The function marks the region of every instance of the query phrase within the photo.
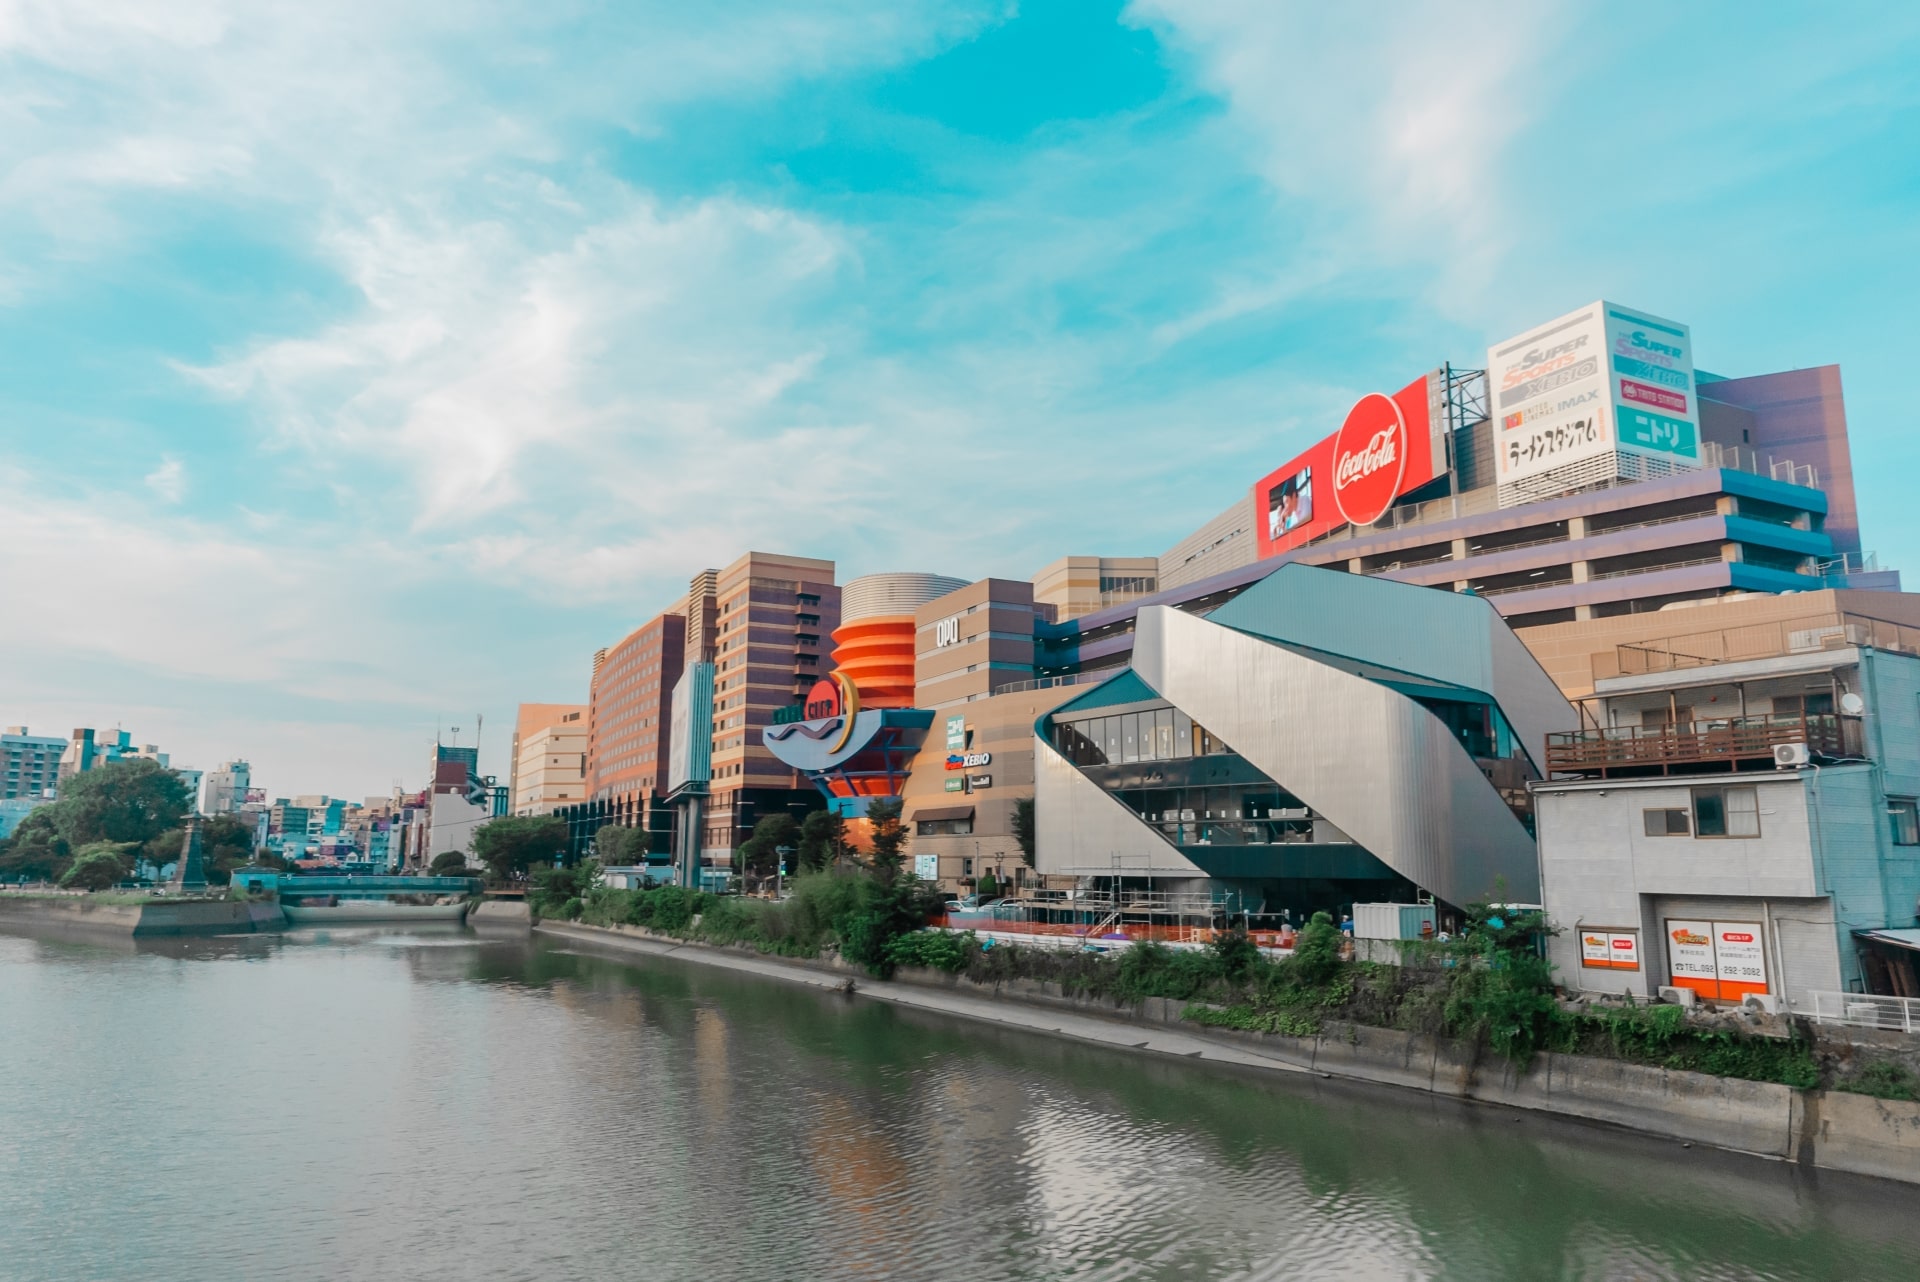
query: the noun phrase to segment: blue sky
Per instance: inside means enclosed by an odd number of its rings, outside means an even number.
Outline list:
[[[752,547],[834,557],[844,578],[885,568],[1025,577],[1061,553],[1157,554],[1337,420],[1349,403],[1601,295],[1691,323],[1700,365],[1724,374],[1841,363],[1868,547],[1920,574],[1911,380],[1920,239],[1920,9],[1762,6],[1396,8],[1161,0],[1116,4],[574,3],[257,5],[238,0],[0,0],[0,717],[46,731],[117,723],[195,767],[246,755],[269,791],[357,794],[420,782],[436,726],[488,718],[487,767],[500,771],[514,703],[585,698],[589,656],[670,601],[692,573]]]

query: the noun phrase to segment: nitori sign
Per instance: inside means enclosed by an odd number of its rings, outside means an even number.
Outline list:
[[[1379,392],[1362,397],[1352,408],[1335,439],[1334,500],[1344,520],[1355,526],[1370,525],[1381,517],[1399,493],[1408,458],[1408,434],[1405,418],[1395,400]]]

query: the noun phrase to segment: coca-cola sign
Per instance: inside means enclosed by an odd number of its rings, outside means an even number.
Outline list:
[[[1350,410],[1334,442],[1334,500],[1343,518],[1353,526],[1370,525],[1381,517],[1399,493],[1408,458],[1408,435],[1404,417],[1394,399],[1378,392],[1362,397]]]
[[[1270,557],[1312,541],[1343,525],[1366,526],[1380,519],[1394,501],[1432,482],[1444,468],[1445,445],[1438,440],[1432,409],[1442,375],[1436,371],[1393,393],[1369,393],[1352,406],[1339,429],[1308,448],[1257,483],[1252,496],[1260,557]]]

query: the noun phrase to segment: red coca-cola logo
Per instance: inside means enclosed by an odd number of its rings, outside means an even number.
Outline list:
[[[1334,442],[1333,494],[1336,507],[1347,522],[1356,526],[1370,525],[1381,517],[1398,494],[1406,470],[1409,439],[1405,419],[1396,401],[1384,394],[1374,392],[1360,399],[1350,410]]]

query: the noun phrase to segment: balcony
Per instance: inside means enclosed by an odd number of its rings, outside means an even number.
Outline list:
[[[1834,759],[1862,756],[1860,718],[1827,714],[1759,716],[1698,721],[1671,726],[1607,728],[1547,735],[1547,768],[1549,775],[1619,778],[1730,772],[1773,768],[1775,746],[1804,743],[1813,756]]]

